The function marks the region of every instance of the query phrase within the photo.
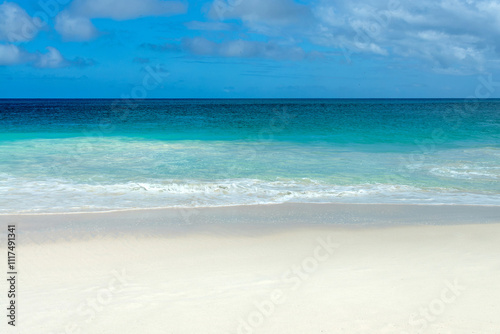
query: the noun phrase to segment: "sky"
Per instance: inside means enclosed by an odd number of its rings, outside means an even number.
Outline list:
[[[25,0],[0,2],[0,98],[7,98],[232,98],[450,98],[500,97],[500,1],[448,0],[369,0],[359,1],[337,0],[225,0],[201,1],[124,0]]]

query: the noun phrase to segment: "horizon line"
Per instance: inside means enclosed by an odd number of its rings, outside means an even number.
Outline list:
[[[494,98],[490,97],[486,98],[466,97],[315,97],[311,98],[307,97],[302,98],[292,97],[178,97],[166,98],[162,97],[154,98],[135,98],[113,97],[0,97],[0,100],[132,100],[136,101],[155,100],[500,100],[500,98]]]

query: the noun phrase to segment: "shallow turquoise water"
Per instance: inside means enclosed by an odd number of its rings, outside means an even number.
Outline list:
[[[131,208],[212,206],[261,203],[304,202],[475,204],[500,205],[500,101],[488,100],[467,104],[459,100],[150,100],[139,102],[104,100],[0,100],[0,213],[23,212],[94,211]]]

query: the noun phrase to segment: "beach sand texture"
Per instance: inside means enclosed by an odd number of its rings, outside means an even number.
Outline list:
[[[173,209],[84,214],[1,216],[2,229],[15,222],[18,232],[18,325],[14,330],[1,321],[1,333],[337,333],[500,333],[500,212],[498,207],[472,206],[286,204],[280,205],[234,207],[202,209]],[[7,281],[2,279],[1,291],[7,291]],[[5,238],[0,240],[2,249],[6,248]]]

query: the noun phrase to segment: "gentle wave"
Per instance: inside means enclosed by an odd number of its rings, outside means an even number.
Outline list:
[[[500,195],[488,193],[471,193],[456,189],[432,188],[419,188],[414,186],[390,184],[381,184],[333,185],[309,179],[268,181],[253,179],[234,179],[211,181],[189,180],[167,180],[148,182],[133,182],[109,184],[72,183],[71,181],[59,179],[35,180],[20,178],[3,178],[0,182],[0,196],[5,199],[0,207],[1,214],[14,213],[88,212],[134,209],[181,207],[203,207],[278,203],[291,202],[326,203],[396,203],[419,204],[467,204],[500,205]]]
[[[500,167],[482,167],[463,165],[465,166],[451,167],[445,167],[433,168],[429,171],[433,174],[442,177],[462,179],[500,179]]]

